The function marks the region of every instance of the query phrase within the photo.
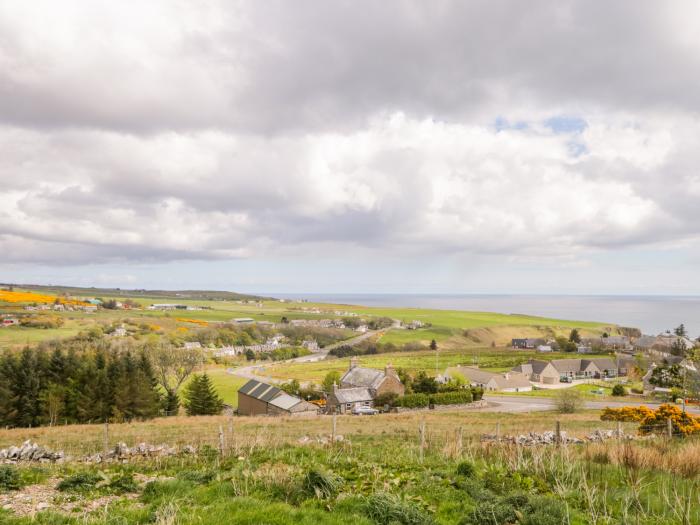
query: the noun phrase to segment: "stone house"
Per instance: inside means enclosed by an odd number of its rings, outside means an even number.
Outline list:
[[[477,386],[489,391],[516,392],[524,392],[531,391],[532,387],[528,379],[524,374],[516,372],[512,372],[499,373],[482,370],[474,366],[457,366],[448,368],[443,377],[448,379],[462,376],[471,386]]]
[[[610,358],[593,358],[591,359],[556,359],[551,361],[533,360],[515,367],[511,371],[524,374],[530,381],[548,384],[555,384],[565,377],[573,379],[601,379],[617,377],[618,373],[617,365]]]
[[[375,398],[386,393],[394,393],[401,397],[404,393],[405,388],[392,366],[388,363],[383,371],[359,366],[356,358],[351,358],[349,370],[340,378],[340,385],[334,385],[333,391],[328,395],[327,404],[327,411],[333,413],[350,413],[355,406],[373,406]]]

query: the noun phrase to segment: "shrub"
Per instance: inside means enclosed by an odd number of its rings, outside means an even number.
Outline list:
[[[581,395],[576,391],[568,389],[562,389],[556,394],[555,403],[557,410],[561,413],[575,413],[580,409],[583,403],[582,400]]]
[[[430,398],[427,394],[419,393],[415,393],[402,396],[396,400],[396,406],[408,408],[423,408],[428,406]]]
[[[485,501],[478,504],[467,518],[460,522],[464,525],[497,525],[514,523],[518,523],[518,514],[516,508],[511,504],[504,501]]]
[[[21,487],[19,474],[16,468],[8,465],[0,465],[0,490],[4,491],[17,490]]]
[[[482,387],[472,387],[471,389],[473,400],[474,401],[478,401],[482,399],[483,398],[484,390]]]
[[[696,417],[686,412],[683,412],[679,407],[668,404],[663,404],[655,411],[642,420],[639,428],[640,434],[650,434],[656,432],[663,431],[669,419],[671,420],[673,433],[685,435],[700,433],[700,417]]]
[[[440,393],[431,395],[429,399],[430,403],[438,405],[445,405],[469,403],[473,400],[471,390],[466,390]]]
[[[394,406],[395,403],[398,397],[397,393],[391,392],[386,392],[381,394],[375,398],[374,403],[374,407],[384,407],[385,405]]]
[[[546,496],[536,496],[529,499],[525,517],[519,522],[523,525],[558,525],[569,522],[567,510],[564,503],[552,497]]]
[[[405,525],[431,525],[435,523],[432,517],[414,504],[402,500],[397,496],[387,493],[376,493],[366,498],[365,509],[367,516],[379,525],[392,525],[396,524]]]
[[[470,477],[470,478],[474,476],[476,472],[475,467],[472,462],[464,461],[458,464],[456,470],[457,474],[466,477]]]
[[[303,484],[304,491],[315,496],[317,499],[325,499],[333,497],[337,494],[341,487],[343,482],[342,478],[330,472],[317,469],[310,469],[304,477]]]
[[[643,421],[646,417],[653,415],[654,411],[643,405],[637,407],[605,408],[599,418],[604,421],[638,422]]]
[[[129,473],[125,473],[111,479],[107,486],[111,491],[118,494],[131,493],[137,492],[138,488],[138,485],[133,478],[133,474]]]
[[[624,396],[627,394],[626,390],[623,385],[619,384],[617,384],[613,387],[612,391],[612,395],[615,396]]]
[[[215,472],[208,470],[189,470],[178,473],[177,477],[182,480],[191,482],[196,484],[205,485],[211,482],[215,477]]]
[[[58,491],[67,491],[78,492],[87,491],[96,488],[96,486],[99,482],[104,480],[104,477],[97,473],[91,472],[81,472],[63,479],[57,486]]]

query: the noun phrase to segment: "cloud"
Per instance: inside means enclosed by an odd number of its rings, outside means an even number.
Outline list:
[[[697,3],[622,2],[602,5],[581,1],[511,3],[499,2],[261,2],[93,2],[33,0],[0,5],[0,249],[6,261],[60,264],[246,258],[284,254],[306,257],[327,253],[415,254],[504,254],[520,260],[551,258],[567,262],[589,251],[615,251],[632,246],[696,244],[699,153],[693,139],[700,135],[700,46]]]

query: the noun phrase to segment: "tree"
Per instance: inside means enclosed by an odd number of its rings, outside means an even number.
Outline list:
[[[671,365],[667,366],[657,366],[652,372],[649,382],[653,385],[665,388],[682,388],[683,384],[683,373],[679,365]]]
[[[418,393],[433,394],[438,392],[438,385],[435,378],[428,376],[425,371],[419,371],[416,377],[413,381],[412,388],[413,392]]]
[[[682,322],[679,326],[674,329],[674,333],[679,337],[687,337],[687,332],[685,327],[683,323]]]
[[[288,324],[289,322],[288,318],[286,316],[282,316],[284,317],[281,317],[281,323],[284,324]]]
[[[280,383],[279,388],[288,394],[293,395],[298,395],[301,389],[299,381],[297,379],[293,379],[289,381],[281,384]]]
[[[627,392],[626,391],[626,390],[622,384],[617,384],[613,387],[612,391],[612,395],[615,396],[625,396]]]
[[[575,413],[580,409],[583,403],[580,393],[574,390],[568,389],[562,389],[557,392],[555,399],[555,405],[560,413]]]
[[[565,352],[577,352],[577,344],[569,340],[565,337],[556,337],[556,344],[559,350]]]
[[[437,343],[435,339],[432,339],[430,343],[430,349],[433,350],[437,350],[438,348],[438,347]]]
[[[247,349],[245,353],[246,359],[248,361],[254,361],[256,357],[255,352],[251,349]]]
[[[578,329],[575,328],[571,330],[569,337],[569,341],[573,343],[578,344],[581,342],[581,338]]]
[[[166,415],[177,415],[179,404],[178,390],[201,362],[201,354],[199,350],[173,346],[168,344],[149,345],[149,353],[152,359],[155,376],[159,385],[165,390],[166,395],[164,408]]]
[[[325,376],[322,383],[322,387],[323,391],[327,393],[331,393],[333,389],[333,384],[340,385],[340,381],[341,377],[340,373],[337,371],[330,371]]]
[[[208,375],[204,374],[194,374],[184,391],[186,413],[191,416],[202,415],[215,415],[220,413],[223,407],[223,401],[218,395]]]

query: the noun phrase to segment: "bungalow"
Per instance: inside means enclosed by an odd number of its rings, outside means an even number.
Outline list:
[[[349,370],[340,378],[340,385],[334,385],[333,391],[328,395],[327,410],[331,413],[347,413],[357,406],[372,406],[376,397],[386,393],[394,393],[400,396],[404,394],[405,387],[391,365],[387,364],[384,371],[369,368],[359,367],[356,358],[351,358]]]
[[[274,386],[254,380],[250,380],[238,390],[238,414],[243,415],[315,415],[319,411],[317,406],[298,397],[288,394]]]
[[[513,372],[522,373],[531,381],[549,384],[556,384],[564,378],[579,379],[607,378],[616,377],[618,373],[617,365],[610,358],[595,358],[591,359],[556,359],[551,361],[533,360],[517,366],[512,369]]]
[[[255,323],[255,320],[251,318],[233,318],[232,323],[242,325],[252,324]]]
[[[629,337],[625,336],[610,336],[608,337],[601,337],[599,342],[604,348],[618,350],[626,350],[632,348]]]
[[[528,379],[524,374],[514,372],[498,373],[482,370],[475,366],[459,366],[448,368],[443,376],[448,378],[462,377],[472,386],[477,386],[489,391],[516,392],[524,392],[531,391],[532,387]]]

